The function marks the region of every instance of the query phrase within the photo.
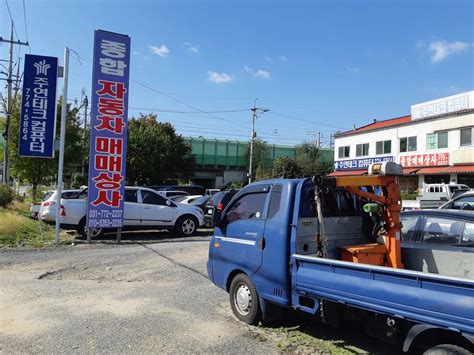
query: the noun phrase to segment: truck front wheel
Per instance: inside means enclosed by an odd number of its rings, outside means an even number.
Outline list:
[[[258,295],[256,290],[253,284],[247,275],[243,274],[237,274],[231,282],[229,295],[230,299],[230,304],[234,314],[239,320],[251,325],[257,324],[262,318],[262,313],[260,307]]]
[[[471,354],[471,352],[459,346],[450,344],[440,344],[426,350],[423,354],[424,355],[453,355],[457,354],[461,355],[466,354]]]

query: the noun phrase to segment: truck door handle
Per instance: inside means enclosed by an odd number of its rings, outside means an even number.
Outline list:
[[[260,250],[264,250],[265,246],[265,238],[260,238],[262,239],[259,239],[258,243],[258,247]]]

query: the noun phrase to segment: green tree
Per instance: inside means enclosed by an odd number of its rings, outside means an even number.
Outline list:
[[[270,168],[266,168],[262,162],[257,166],[257,167],[255,171],[255,180],[263,180],[270,179],[272,176],[272,169]]]
[[[267,146],[266,142],[261,139],[255,138],[253,146],[253,155],[252,170],[253,174],[252,178],[255,179],[256,177],[256,168],[260,166],[266,167],[267,161]],[[250,163],[250,141],[246,148],[245,157],[249,165]]]
[[[286,156],[282,156],[276,158],[273,163],[272,174],[272,178],[296,178],[301,176],[301,172],[300,168],[295,160],[290,158]]]
[[[299,168],[301,173],[303,177],[308,177],[319,174],[325,174],[331,171],[333,165],[332,158],[325,161],[322,151],[316,144],[310,143],[304,143],[297,146],[296,149],[296,162]]]
[[[55,159],[37,158],[23,158],[18,155],[19,134],[20,120],[20,109],[21,98],[17,98],[12,111],[8,143],[10,156],[11,176],[21,181],[27,181],[32,184],[32,198],[36,199],[38,185],[51,180],[57,172],[58,160],[59,153],[56,151]],[[82,143],[82,132],[79,119],[77,115],[79,109],[73,108],[68,104],[67,110],[66,121],[65,153],[64,160],[64,171],[65,175],[74,171],[80,163],[85,153]],[[61,99],[60,97],[57,107],[57,114],[56,135],[59,139],[60,131]]]
[[[186,144],[182,136],[176,134],[174,127],[169,123],[158,123],[156,114],[149,114],[145,115],[141,114],[139,118],[129,120],[128,133],[127,168],[127,183],[132,185],[153,184],[160,184],[169,179],[182,178],[186,172],[190,171],[194,164],[194,158],[191,154],[191,149],[190,145]]]

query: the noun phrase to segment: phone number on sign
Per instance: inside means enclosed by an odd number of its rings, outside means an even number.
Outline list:
[[[122,227],[122,219],[90,219],[88,225],[92,228],[107,228]]]
[[[89,213],[89,218],[100,218],[104,219],[113,218],[122,218],[122,215],[123,211],[121,210],[90,210]]]

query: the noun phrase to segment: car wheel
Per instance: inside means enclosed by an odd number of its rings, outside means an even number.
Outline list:
[[[180,217],[176,223],[175,227],[175,231],[181,236],[189,236],[194,235],[198,227],[199,223],[196,217],[190,215],[186,215],[181,217]]]
[[[230,299],[230,304],[234,314],[239,320],[247,324],[254,325],[258,323],[262,318],[262,313],[260,307],[258,295],[256,290],[253,284],[247,275],[243,274],[238,274],[231,282],[229,295]]]
[[[87,238],[88,230],[89,229],[86,225],[86,220],[84,217],[79,224],[78,232],[80,233],[83,238]],[[91,231],[91,238],[96,238],[101,237],[104,233],[104,229],[100,228],[92,228]]]

